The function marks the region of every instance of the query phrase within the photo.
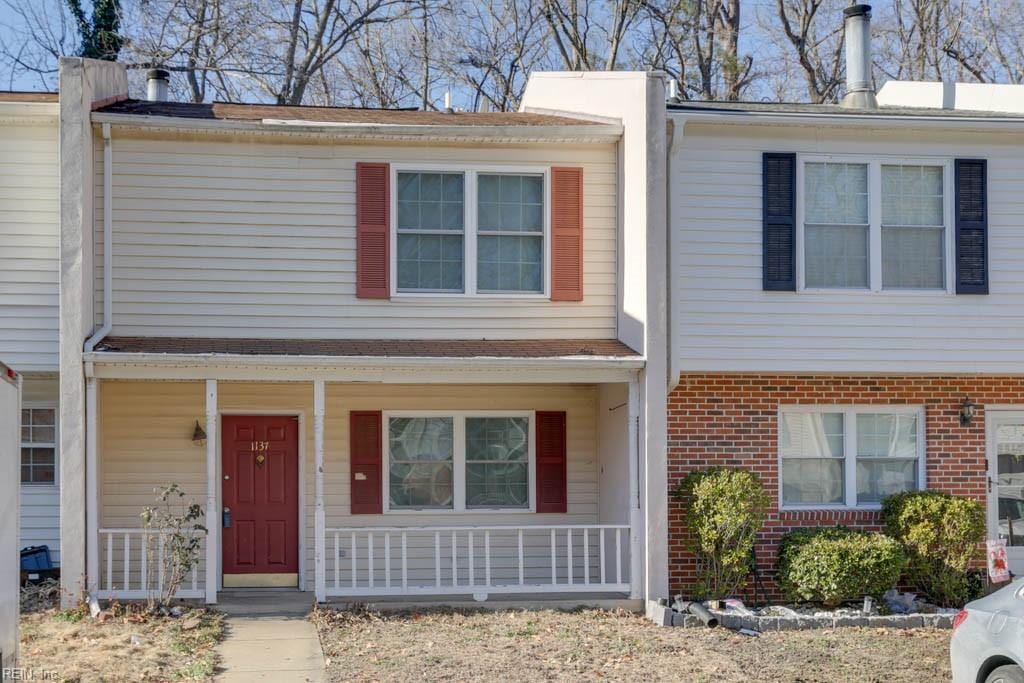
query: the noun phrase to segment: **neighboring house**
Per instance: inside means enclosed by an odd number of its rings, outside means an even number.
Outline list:
[[[894,492],[928,488],[975,498],[988,506],[990,538],[1006,538],[1013,570],[1024,571],[1024,503],[1020,456],[1024,451],[1024,243],[1021,236],[1024,191],[1022,113],[963,110],[961,105],[993,100],[979,87],[892,83],[879,94],[882,105],[873,106],[870,85],[850,88],[861,106],[695,102],[669,103],[667,116],[674,130],[670,163],[670,280],[671,330],[668,463],[671,487],[693,469],[716,465],[748,468],[758,473],[774,498],[767,527],[757,551],[763,574],[772,574],[780,534],[797,527],[840,524],[877,529],[881,499]],[[684,590],[694,581],[696,565],[687,553],[680,509],[670,512],[671,587]]]
[[[181,595],[214,602],[223,590],[274,586],[309,591],[319,600],[422,595],[475,596],[510,594],[638,599],[663,596],[668,587],[664,547],[665,487],[648,494],[649,476],[663,480],[664,467],[647,465],[665,410],[648,405],[648,395],[665,396],[661,376],[648,388],[644,369],[660,301],[647,301],[646,205],[664,207],[663,188],[625,208],[620,157],[648,144],[646,136],[625,140],[621,118],[594,119],[555,113],[457,113],[137,101],[128,99],[123,66],[66,58],[61,62],[62,236],[61,375],[63,574],[67,595],[76,595],[82,577],[101,597],[134,598],[158,584],[154,546],[146,543],[139,514],[154,501],[154,488],[175,483],[204,508],[209,529],[199,570],[187,579]],[[611,89],[644,94],[636,108],[665,99],[660,78],[632,73]]]
[[[21,419],[21,546],[48,545],[55,561],[59,562],[60,529],[59,518],[59,461],[57,445],[58,385],[58,320],[59,226],[58,104],[56,94],[4,92],[0,94],[0,260],[0,356],[23,376],[23,401]]]

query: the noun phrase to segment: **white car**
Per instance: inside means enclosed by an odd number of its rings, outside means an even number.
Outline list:
[[[951,664],[954,683],[1024,683],[1024,581],[1015,581],[1009,585],[983,598],[969,603],[954,619],[950,650]]]

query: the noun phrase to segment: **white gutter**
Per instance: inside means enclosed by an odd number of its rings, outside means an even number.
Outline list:
[[[85,353],[91,353],[98,343],[110,333],[113,323],[113,309],[112,295],[113,291],[112,268],[113,245],[112,222],[112,148],[111,129],[109,124],[102,124],[103,148],[103,254],[104,260],[103,299],[103,322],[100,328],[93,333],[85,343],[84,348]]]
[[[668,116],[689,121],[744,125],[798,124],[805,125],[862,127],[867,128],[911,128],[920,129],[929,125],[936,128],[957,130],[998,131],[1024,132],[1024,117],[958,117],[843,113],[827,114],[795,112],[764,112],[679,110],[669,109]]]
[[[510,125],[494,126],[472,125],[413,125],[340,123],[284,120],[275,119],[249,120],[200,119],[180,117],[94,112],[91,117],[92,122],[147,128],[159,128],[179,130],[207,130],[224,131],[300,133],[355,139],[445,139],[547,141],[590,142],[600,143],[616,141],[624,132],[621,124],[591,123],[552,125]]]

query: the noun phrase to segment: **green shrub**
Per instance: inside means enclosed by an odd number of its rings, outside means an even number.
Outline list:
[[[882,534],[852,530],[843,527],[792,531],[784,536],[780,545],[777,582],[790,600],[820,602],[830,608],[849,600],[859,599],[866,595],[879,596],[896,585],[907,560],[897,541]]]
[[[902,545],[908,558],[907,579],[940,606],[960,606],[971,597],[972,591],[968,571],[971,561],[978,556],[979,544],[984,540],[986,531],[985,513],[981,504],[974,500],[936,491],[900,493],[886,498],[881,506],[886,532]]]
[[[696,555],[698,570],[697,597],[720,598],[732,595],[744,584],[752,568],[753,549],[757,534],[763,526],[770,501],[757,475],[749,471],[719,468],[691,472],[672,495],[684,503],[686,524],[690,532],[689,549]]]

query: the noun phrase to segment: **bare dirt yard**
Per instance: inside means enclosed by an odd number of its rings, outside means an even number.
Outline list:
[[[203,609],[188,609],[179,617],[150,616],[142,613],[141,608],[114,606],[95,619],[90,617],[87,608],[63,611],[53,606],[50,598],[27,605],[23,593],[23,612],[20,623],[21,649],[19,665],[36,680],[75,682],[212,680],[217,664],[216,645],[222,637],[222,615]]]
[[[847,629],[766,633],[759,637],[742,636],[724,629],[659,628],[637,614],[596,610],[464,612],[438,611],[386,615],[322,610],[312,614],[319,629],[331,681],[538,681],[583,679],[625,681],[891,681],[950,680],[948,658],[949,630]]]

